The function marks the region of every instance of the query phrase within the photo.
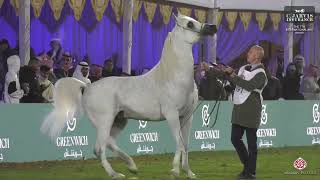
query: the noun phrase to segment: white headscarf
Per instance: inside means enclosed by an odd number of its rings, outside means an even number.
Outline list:
[[[89,66],[87,62],[81,61],[83,62],[80,62],[77,66],[73,75],[73,77],[79,80],[84,82],[85,83],[90,84],[91,82],[89,78],[88,80],[89,72]],[[84,77],[81,71],[82,68],[88,68],[88,75],[87,73],[86,77]]]
[[[11,56],[7,59],[8,68],[8,71],[5,78],[4,100],[5,102],[6,103],[19,103],[20,99],[22,98],[24,93],[20,86],[20,85],[17,73],[19,72],[20,66],[20,60],[19,56],[15,55]],[[14,82],[16,83],[16,91],[10,94],[8,92],[9,83]]]

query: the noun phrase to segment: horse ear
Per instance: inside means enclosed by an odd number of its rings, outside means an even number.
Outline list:
[[[174,18],[176,22],[178,21],[178,17],[174,14],[176,13],[172,13]]]

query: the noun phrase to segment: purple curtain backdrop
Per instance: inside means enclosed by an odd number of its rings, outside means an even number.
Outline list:
[[[0,9],[0,39],[4,38],[8,40],[11,47],[15,47],[17,43],[18,37],[18,32],[19,34],[18,27],[19,27],[18,20],[18,15],[17,17],[14,8],[10,5],[10,1],[9,0],[5,0],[3,4]]]
[[[305,57],[306,65],[311,64],[320,65],[320,17],[318,16],[314,19],[316,19],[313,31],[307,32],[304,35],[301,39],[300,48],[301,54]]]
[[[61,17],[58,22],[54,20],[52,12],[47,1],[46,1],[39,19],[35,18],[32,11],[31,26],[31,46],[35,51],[36,53],[43,52],[47,52],[49,49],[49,45],[50,39],[55,38],[61,39],[64,50],[69,52],[75,56],[77,60],[83,59],[84,55],[88,55],[92,63],[102,65],[105,59],[112,57],[116,57],[117,63],[116,61],[117,66],[121,66],[122,54],[122,23],[116,23],[115,17],[111,8],[112,8],[110,3],[102,19],[99,23],[96,19],[89,0],[86,5],[82,14],[82,16],[79,22],[75,20],[72,10],[66,2],[65,6],[62,11]]]
[[[245,30],[243,25],[240,19],[237,19],[235,27],[233,31],[229,31],[228,24],[225,18],[222,19],[221,24],[218,31],[217,46],[217,56],[225,63],[229,63],[243,53],[249,47],[254,44],[259,44],[259,41],[263,41],[265,40],[273,43],[277,45],[283,45],[287,43],[287,33],[285,30],[284,23],[282,22],[280,23],[279,30],[274,30],[274,29],[268,16],[263,32],[260,30],[258,24],[254,18],[250,22],[247,30]]]

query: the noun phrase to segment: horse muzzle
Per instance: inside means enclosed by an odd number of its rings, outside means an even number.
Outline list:
[[[210,36],[208,35],[212,36],[217,32],[217,28],[216,25],[210,24],[203,24],[203,26],[200,32],[201,35],[204,36]]]

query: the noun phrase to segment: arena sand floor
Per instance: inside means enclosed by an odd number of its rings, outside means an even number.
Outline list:
[[[320,146],[314,146],[312,147],[301,147],[289,148],[267,149],[259,150],[259,155],[257,171],[257,179],[262,180],[320,180]],[[0,180],[104,180],[111,179],[106,174],[98,160],[94,159],[82,161],[62,161],[46,162],[24,163],[0,163]],[[241,166],[237,157],[235,151],[221,151],[217,152],[190,152],[190,164],[193,170],[201,180],[234,180],[236,174],[241,171]],[[168,180],[172,179],[169,173],[173,154],[167,154],[163,155],[141,156],[133,157],[139,169],[139,174],[130,174],[125,165],[120,159],[110,159],[114,169],[126,175],[128,179],[151,180]],[[297,170],[293,166],[293,162],[300,157],[307,161],[307,166],[302,172]],[[180,179],[186,179],[183,173]]]

